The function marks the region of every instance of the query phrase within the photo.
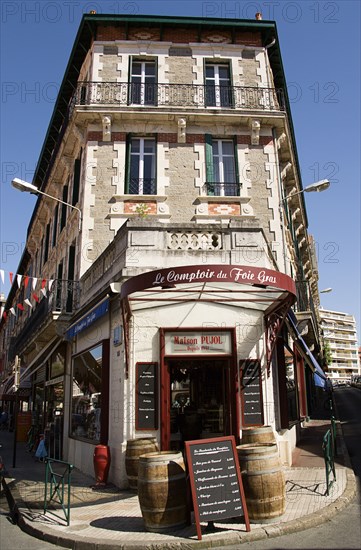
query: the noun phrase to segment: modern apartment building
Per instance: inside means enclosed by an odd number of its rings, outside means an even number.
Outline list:
[[[33,387],[27,402],[48,438],[50,450],[91,474],[94,444],[108,445],[112,458],[110,480],[126,487],[125,452],[128,439],[144,436],[156,437],[161,449],[182,449],[184,416],[189,405],[196,409],[202,421],[196,437],[234,435],[238,442],[245,427],[271,424],[276,432],[283,461],[289,463],[297,434],[296,425],[310,413],[314,370],[324,376],[316,360],[320,347],[315,308],[319,303],[315,257],[310,236],[285,77],[275,22],[270,21],[91,14],[83,16],[33,179],[38,188],[62,203],[40,194],[30,222],[26,248],[5,306],[0,333],[8,376],[17,356]],[[2,398],[11,402],[11,394],[3,390]]]
[[[324,341],[329,348],[332,356],[332,360],[328,367],[328,374],[333,382],[343,382],[350,381],[352,376],[361,374],[360,367],[360,362],[358,350],[358,342],[356,322],[354,316],[349,314],[320,308],[319,310],[321,327]]]

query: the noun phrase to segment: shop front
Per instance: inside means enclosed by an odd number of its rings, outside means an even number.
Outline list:
[[[186,440],[232,435],[239,441],[244,427],[270,424],[279,429],[278,413],[280,408],[279,384],[277,370],[277,338],[281,333],[288,310],[295,301],[295,289],[293,280],[284,274],[268,269],[246,266],[207,265],[203,266],[183,266],[149,272],[128,279],[121,288],[125,349],[125,371],[130,384],[135,390],[135,419],[130,437],[155,436],[162,450],[182,450]],[[149,371],[146,366],[152,365],[152,375],[144,379],[144,373]]]
[[[69,327],[67,334],[71,347],[71,360],[66,371],[65,402],[69,399],[68,406],[64,412],[67,449],[65,458],[89,475],[93,474],[93,453],[97,445],[107,445],[111,459],[109,480],[120,487],[128,486],[125,464],[127,444],[135,439],[155,438],[160,450],[183,450],[185,441],[233,435],[238,443],[246,427],[270,425],[277,436],[281,452],[287,457],[296,438],[294,426],[300,419],[300,407],[304,403],[298,373],[298,356],[288,344],[287,314],[295,301],[295,284],[290,277],[267,268],[219,264],[203,266],[181,266],[142,273],[126,279],[119,287],[111,285],[111,289],[118,290],[89,310]]]
[[[93,475],[93,455],[95,447],[100,444],[108,446],[109,398],[110,342],[109,337],[109,299],[105,298],[92,308],[88,309],[86,313],[72,324],[67,330],[66,335],[71,347],[71,355],[67,368],[66,385],[65,390],[68,406],[65,412],[64,430],[66,442],[66,459],[80,469],[89,475]],[[114,370],[119,369],[119,364],[114,363]]]

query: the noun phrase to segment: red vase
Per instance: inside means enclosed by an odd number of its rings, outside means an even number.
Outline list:
[[[96,481],[96,485],[106,485],[111,461],[111,460],[109,447],[104,445],[97,445],[94,450],[93,461]]]

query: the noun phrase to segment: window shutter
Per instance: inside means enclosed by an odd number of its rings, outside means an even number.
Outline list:
[[[74,161],[74,167],[73,186],[72,201],[72,205],[75,206],[79,200],[79,188],[80,184],[81,162],[81,154],[80,157]]]
[[[214,179],[213,160],[212,136],[212,135],[208,134],[205,134],[205,147],[206,169],[206,181],[212,183],[213,183]]]
[[[157,106],[158,104],[158,97],[159,93],[158,86],[158,58],[156,58],[154,62],[155,64],[155,76],[154,95],[154,105]]]
[[[126,152],[125,173],[125,193],[127,194],[129,193],[130,177],[130,162],[131,148],[131,144],[132,134],[128,133],[126,137]]]
[[[133,91],[132,90],[132,56],[129,56],[128,61],[128,92],[127,103],[129,106],[132,102]]]
[[[237,190],[239,196],[240,194],[240,186],[241,184],[239,174],[238,152],[237,145],[237,138],[236,135],[233,139],[234,147],[234,153],[235,173],[237,186]]]
[[[157,164],[158,152],[158,134],[156,134],[154,139],[155,141],[155,146],[154,165],[154,174],[155,180],[153,189],[153,193],[156,194],[158,193],[157,176],[157,168],[158,162]]]

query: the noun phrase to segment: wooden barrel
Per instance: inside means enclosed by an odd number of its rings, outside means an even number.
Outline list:
[[[267,425],[267,426],[254,427],[248,428],[242,428],[242,444],[265,443],[276,443],[275,435],[272,427]]]
[[[139,458],[138,480],[138,494],[139,502],[146,530],[156,532],[183,527],[189,521],[189,514],[187,506],[187,498],[186,475],[185,466],[181,452],[163,451],[165,452],[151,453],[144,455]]]
[[[271,521],[285,513],[285,480],[278,453],[277,445],[271,443],[259,444],[244,444],[237,446],[237,452],[239,460],[245,496],[248,510],[249,518],[259,523]]]
[[[138,468],[139,456],[149,453],[158,451],[158,446],[156,438],[152,437],[147,438],[141,438],[128,440],[126,450],[125,457],[125,461],[126,471],[130,488],[136,491],[137,487],[138,473]]]

